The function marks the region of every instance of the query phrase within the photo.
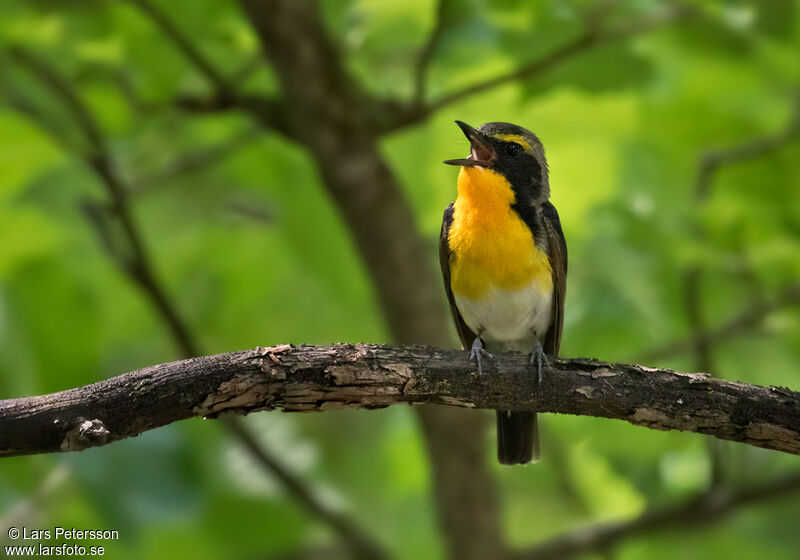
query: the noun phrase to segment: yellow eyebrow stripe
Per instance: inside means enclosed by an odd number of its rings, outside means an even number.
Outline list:
[[[502,141],[511,142],[515,142],[521,145],[528,152],[533,152],[532,147],[528,141],[523,137],[519,135],[513,134],[499,134],[492,137]]]

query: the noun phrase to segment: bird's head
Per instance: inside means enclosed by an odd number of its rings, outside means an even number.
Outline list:
[[[543,146],[537,136],[525,128],[507,122],[495,122],[487,123],[476,129],[461,121],[455,121],[471,143],[470,155],[464,159],[451,159],[443,163],[469,168],[481,167],[502,175],[510,184],[517,196],[533,202],[545,202],[549,197],[548,170]]]

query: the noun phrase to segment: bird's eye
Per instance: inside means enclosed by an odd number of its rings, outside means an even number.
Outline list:
[[[513,157],[517,156],[523,152],[523,149],[521,145],[515,142],[510,142],[505,147],[505,151],[507,155]]]

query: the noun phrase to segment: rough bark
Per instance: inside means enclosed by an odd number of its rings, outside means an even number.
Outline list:
[[[153,366],[82,387],[47,395],[0,401],[0,456],[78,450],[115,441],[186,417],[246,414],[256,410],[281,409],[288,412],[324,411],[346,407],[373,409],[401,403],[446,405],[470,408],[526,410],[574,414],[620,419],[653,429],[689,431],[800,455],[800,394],[777,386],[769,388],[695,374],[584,359],[554,360],[539,390],[525,355],[517,354],[500,355],[480,378],[474,374],[474,366],[465,353],[422,346],[342,345],[328,346],[280,346],[195,358]]]

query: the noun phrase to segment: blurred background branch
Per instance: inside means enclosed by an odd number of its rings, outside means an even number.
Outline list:
[[[637,360],[643,363],[658,363],[669,358],[692,350],[698,347],[710,347],[722,342],[729,341],[738,336],[753,333],[764,321],[772,313],[800,304],[800,283],[793,283],[780,290],[774,297],[762,296],[764,299],[755,302],[719,326],[712,328],[707,327],[697,331],[687,338],[668,343],[648,351],[640,355]]]
[[[234,154],[238,151],[250,145],[262,135],[261,127],[248,127],[221,142],[186,153],[171,161],[161,169],[149,175],[140,177],[132,181],[128,195],[135,194],[140,194],[160,185],[167,183],[182,175],[194,173],[218,164],[222,160]]]
[[[427,89],[426,85],[428,69],[444,32],[447,24],[448,9],[452,9],[452,3],[448,0],[437,0],[433,26],[427,40],[420,51],[415,64],[414,73],[414,90],[412,100],[412,105],[417,106],[421,106],[425,99]]]
[[[785,499],[800,490],[800,474],[795,474],[747,488],[713,488],[673,506],[652,509],[629,521],[601,524],[587,527],[552,538],[529,549],[514,553],[510,557],[516,560],[563,560],[587,553],[604,551],[624,540],[638,538],[653,532],[677,528],[688,530],[703,530],[712,524],[720,522],[739,509],[759,503]]]
[[[696,174],[694,191],[696,220],[690,225],[698,244],[710,244],[710,237],[701,215],[705,212],[715,176],[725,167],[768,155],[790,143],[800,136],[800,91],[794,97],[786,126],[776,133],[754,139],[727,149],[708,151],[700,158]],[[683,273],[684,305],[691,332],[691,337],[696,369],[720,376],[714,357],[715,344],[721,337],[706,337],[707,327],[703,302],[707,299],[704,280],[708,272],[701,262],[696,262],[689,265]],[[757,307],[755,313],[746,311],[721,328],[723,335],[729,335],[739,329],[752,326],[757,320],[783,305],[797,303],[800,291],[790,286],[769,303],[765,303],[764,296],[760,294],[754,303]],[[722,444],[715,441],[708,441],[711,470],[710,489],[722,484],[726,475]]]
[[[428,112],[435,111],[465,98],[512,82],[529,79],[574,56],[595,47],[600,43],[620,40],[639,33],[643,33],[675,21],[689,13],[687,5],[676,3],[666,3],[663,14],[651,15],[616,26],[604,29],[603,22],[606,11],[594,12],[586,19],[585,29],[572,40],[542,58],[526,64],[510,72],[471,85],[446,95],[432,102]]]
[[[109,208],[119,223],[125,238],[125,247],[109,245],[107,240],[113,238],[104,231],[101,235],[124,273],[139,286],[148,297],[163,320],[180,351],[186,357],[198,355],[198,349],[188,330],[155,274],[141,234],[126,200],[126,193],[131,190],[117,169],[101,129],[88,108],[69,84],[50,66],[27,51],[17,48],[10,53],[41,80],[65,106],[83,133],[89,146],[86,152],[76,154],[96,175],[106,190],[109,200]]]
[[[710,195],[715,175],[722,168],[747,162],[753,159],[766,156],[777,150],[785,147],[800,138],[800,92],[795,92],[792,105],[786,125],[777,132],[759,137],[728,148],[707,151],[701,158],[695,184],[695,198],[698,203],[704,202]]]
[[[145,247],[144,238],[133,216],[127,195],[135,190],[119,173],[98,122],[70,84],[62,78],[54,68],[20,47],[10,53],[46,85],[71,113],[88,140],[90,151],[85,154],[78,154],[95,173],[108,192],[110,212],[120,224],[124,237],[122,246],[112,241],[115,237],[109,232],[110,224],[101,214],[102,207],[96,207],[89,214],[105,247],[124,273],[139,286],[151,302],[170,333],[183,357],[189,358],[200,354],[197,343],[153,270],[152,261]],[[244,445],[271,476],[282,482],[290,493],[315,517],[341,537],[357,557],[371,560],[383,558],[380,546],[374,543],[342,514],[334,513],[318,501],[313,492],[306,488],[303,482],[292,474],[251,434],[241,420],[229,417],[223,423],[230,433]],[[149,6],[147,2],[136,0],[137,4]],[[185,171],[187,166],[184,162],[180,167]],[[159,21],[166,22],[160,15]],[[191,56],[194,61],[199,55]]]
[[[428,65],[443,31],[445,7],[443,2],[437,13],[437,24],[418,62],[416,75],[418,84],[414,98],[409,108],[398,107],[393,119],[382,125],[384,132],[390,132],[398,128],[415,124],[428,118],[432,114],[452,104],[510,83],[533,79],[559,65],[602,44],[620,40],[670,24],[692,13],[686,3],[670,2],[661,7],[661,13],[651,14],[619,24],[607,27],[603,24],[613,10],[612,2],[600,2],[598,8],[588,10],[585,15],[583,29],[574,38],[537,59],[530,61],[511,71],[477,82],[441,96],[427,103],[424,102],[424,82],[425,70]]]
[[[127,0],[135,6],[147,17],[151,19],[154,23],[172,42],[176,47],[209,82],[214,89],[217,96],[222,99],[229,99],[234,95],[227,81],[201,52],[194,40],[187,37],[175,23],[155,4],[148,0]]]

